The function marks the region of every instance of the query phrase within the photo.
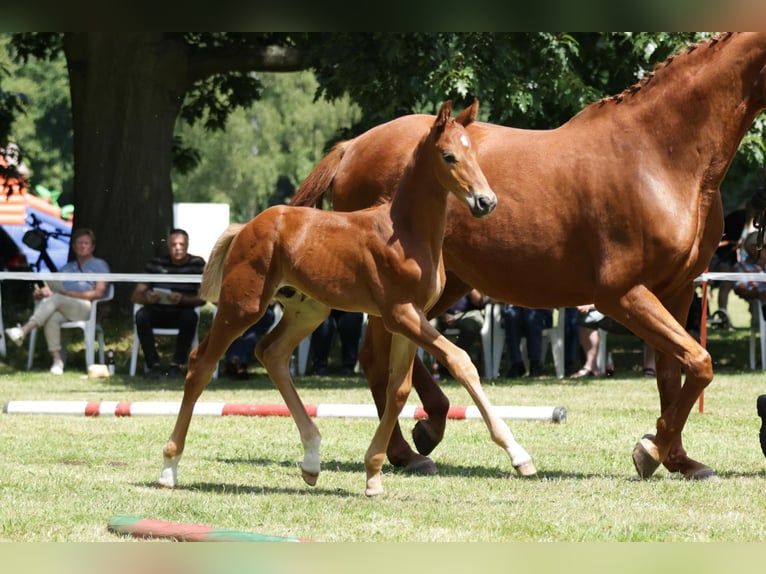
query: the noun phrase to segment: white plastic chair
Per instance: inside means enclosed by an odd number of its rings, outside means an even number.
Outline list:
[[[488,303],[485,309],[485,320],[481,330],[483,356],[484,362],[484,373],[487,378],[498,378],[501,360],[506,341],[504,329],[502,325],[502,303]],[[549,345],[557,378],[564,378],[564,308],[559,308],[556,313],[557,317],[552,327],[544,329],[542,344],[544,362]],[[526,368],[529,368],[526,350],[526,338],[522,338],[521,354]]]
[[[106,294],[101,298],[93,301],[88,319],[80,321],[69,321],[61,323],[61,329],[82,329],[85,345],[85,353],[86,369],[95,362],[95,341],[98,340],[99,350],[99,362],[103,365],[105,348],[103,330],[100,324],[97,320],[97,312],[98,304],[112,299],[114,295],[114,286],[110,284],[107,288]],[[31,370],[33,363],[36,343],[37,327],[29,332],[29,344],[28,351],[27,370]]]
[[[766,370],[766,322],[763,317],[760,300],[755,299],[750,301],[750,310],[752,315],[749,346],[749,362],[751,371],[756,369],[756,338],[760,335],[761,366],[761,370]]]
[[[143,305],[135,303],[133,307],[133,320],[134,332],[129,372],[130,376],[135,376],[138,359],[138,353],[140,346],[135,321],[135,316],[137,312]],[[180,330],[176,328],[153,328],[154,335],[167,336],[177,336]],[[197,325],[192,342],[192,349],[196,348],[199,344],[199,327],[201,311],[199,307],[194,307],[195,311],[198,317]],[[214,379],[218,377],[218,364],[212,376]],[[214,305],[213,310],[213,314],[215,317],[216,308]]]

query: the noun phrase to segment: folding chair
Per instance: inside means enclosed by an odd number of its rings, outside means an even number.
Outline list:
[[[99,362],[103,365],[105,347],[103,330],[100,324],[97,320],[97,314],[98,304],[112,299],[114,295],[114,286],[110,284],[103,298],[97,299],[92,302],[89,318],[81,321],[68,321],[61,324],[61,329],[82,329],[84,340],[86,348],[85,353],[86,369],[95,362],[95,350],[94,346],[97,337],[99,348]],[[29,332],[29,344],[28,351],[27,370],[31,370],[33,363],[36,343],[37,331],[37,327]]]

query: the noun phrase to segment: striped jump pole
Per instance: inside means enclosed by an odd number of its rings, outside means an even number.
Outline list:
[[[98,402],[80,401],[12,400],[6,402],[2,411],[7,414],[30,414],[98,416],[114,416],[119,417],[161,415],[177,415],[180,408],[180,402],[128,402],[106,401]],[[289,409],[283,404],[262,404],[199,402],[194,407],[194,416],[290,416]],[[495,406],[494,411],[500,418],[522,420],[541,420],[559,423],[565,423],[567,419],[566,407],[556,406]],[[310,416],[320,418],[378,418],[377,408],[372,404],[319,404],[305,406]],[[456,420],[477,420],[482,418],[476,405],[451,407],[448,412],[448,418]],[[421,406],[406,405],[398,417],[402,419],[424,419],[429,416]]]
[[[201,525],[169,522],[126,515],[117,515],[108,522],[108,530],[116,534],[128,535],[135,538],[150,539],[170,539],[182,542],[305,542],[310,540],[265,535],[243,531],[217,528]]]

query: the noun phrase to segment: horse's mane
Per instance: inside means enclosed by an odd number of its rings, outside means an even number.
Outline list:
[[[701,48],[714,46],[720,42],[728,41],[735,34],[732,32],[720,33],[712,37],[689,45],[681,49],[668,57],[662,62],[655,65],[654,69],[630,87],[624,90],[619,94],[605,97],[594,104],[600,107],[610,102],[618,104],[623,101],[626,97],[635,95],[644,87],[654,79],[656,75],[664,70],[678,58],[692,53]]]

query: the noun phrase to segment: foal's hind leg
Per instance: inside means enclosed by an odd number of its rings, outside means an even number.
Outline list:
[[[298,429],[304,450],[304,457],[301,464],[302,476],[305,482],[311,486],[316,484],[320,470],[320,448],[321,436],[298,394],[289,371],[289,360],[294,350],[303,339],[312,333],[319,324],[329,315],[330,309],[314,300],[308,298],[296,292],[289,298],[279,298],[284,307],[284,312],[279,324],[256,345],[256,355],[266,369],[272,381],[279,391],[289,410]]]
[[[183,398],[173,431],[163,449],[163,468],[158,482],[162,487],[174,488],[177,483],[177,467],[185,447],[185,441],[193,413],[194,406],[211,379],[218,361],[233,340],[260,317],[256,317],[253,321],[241,318],[238,323],[228,320],[228,310],[222,306],[217,313],[210,330],[199,346],[190,353],[188,368],[184,386]]]

